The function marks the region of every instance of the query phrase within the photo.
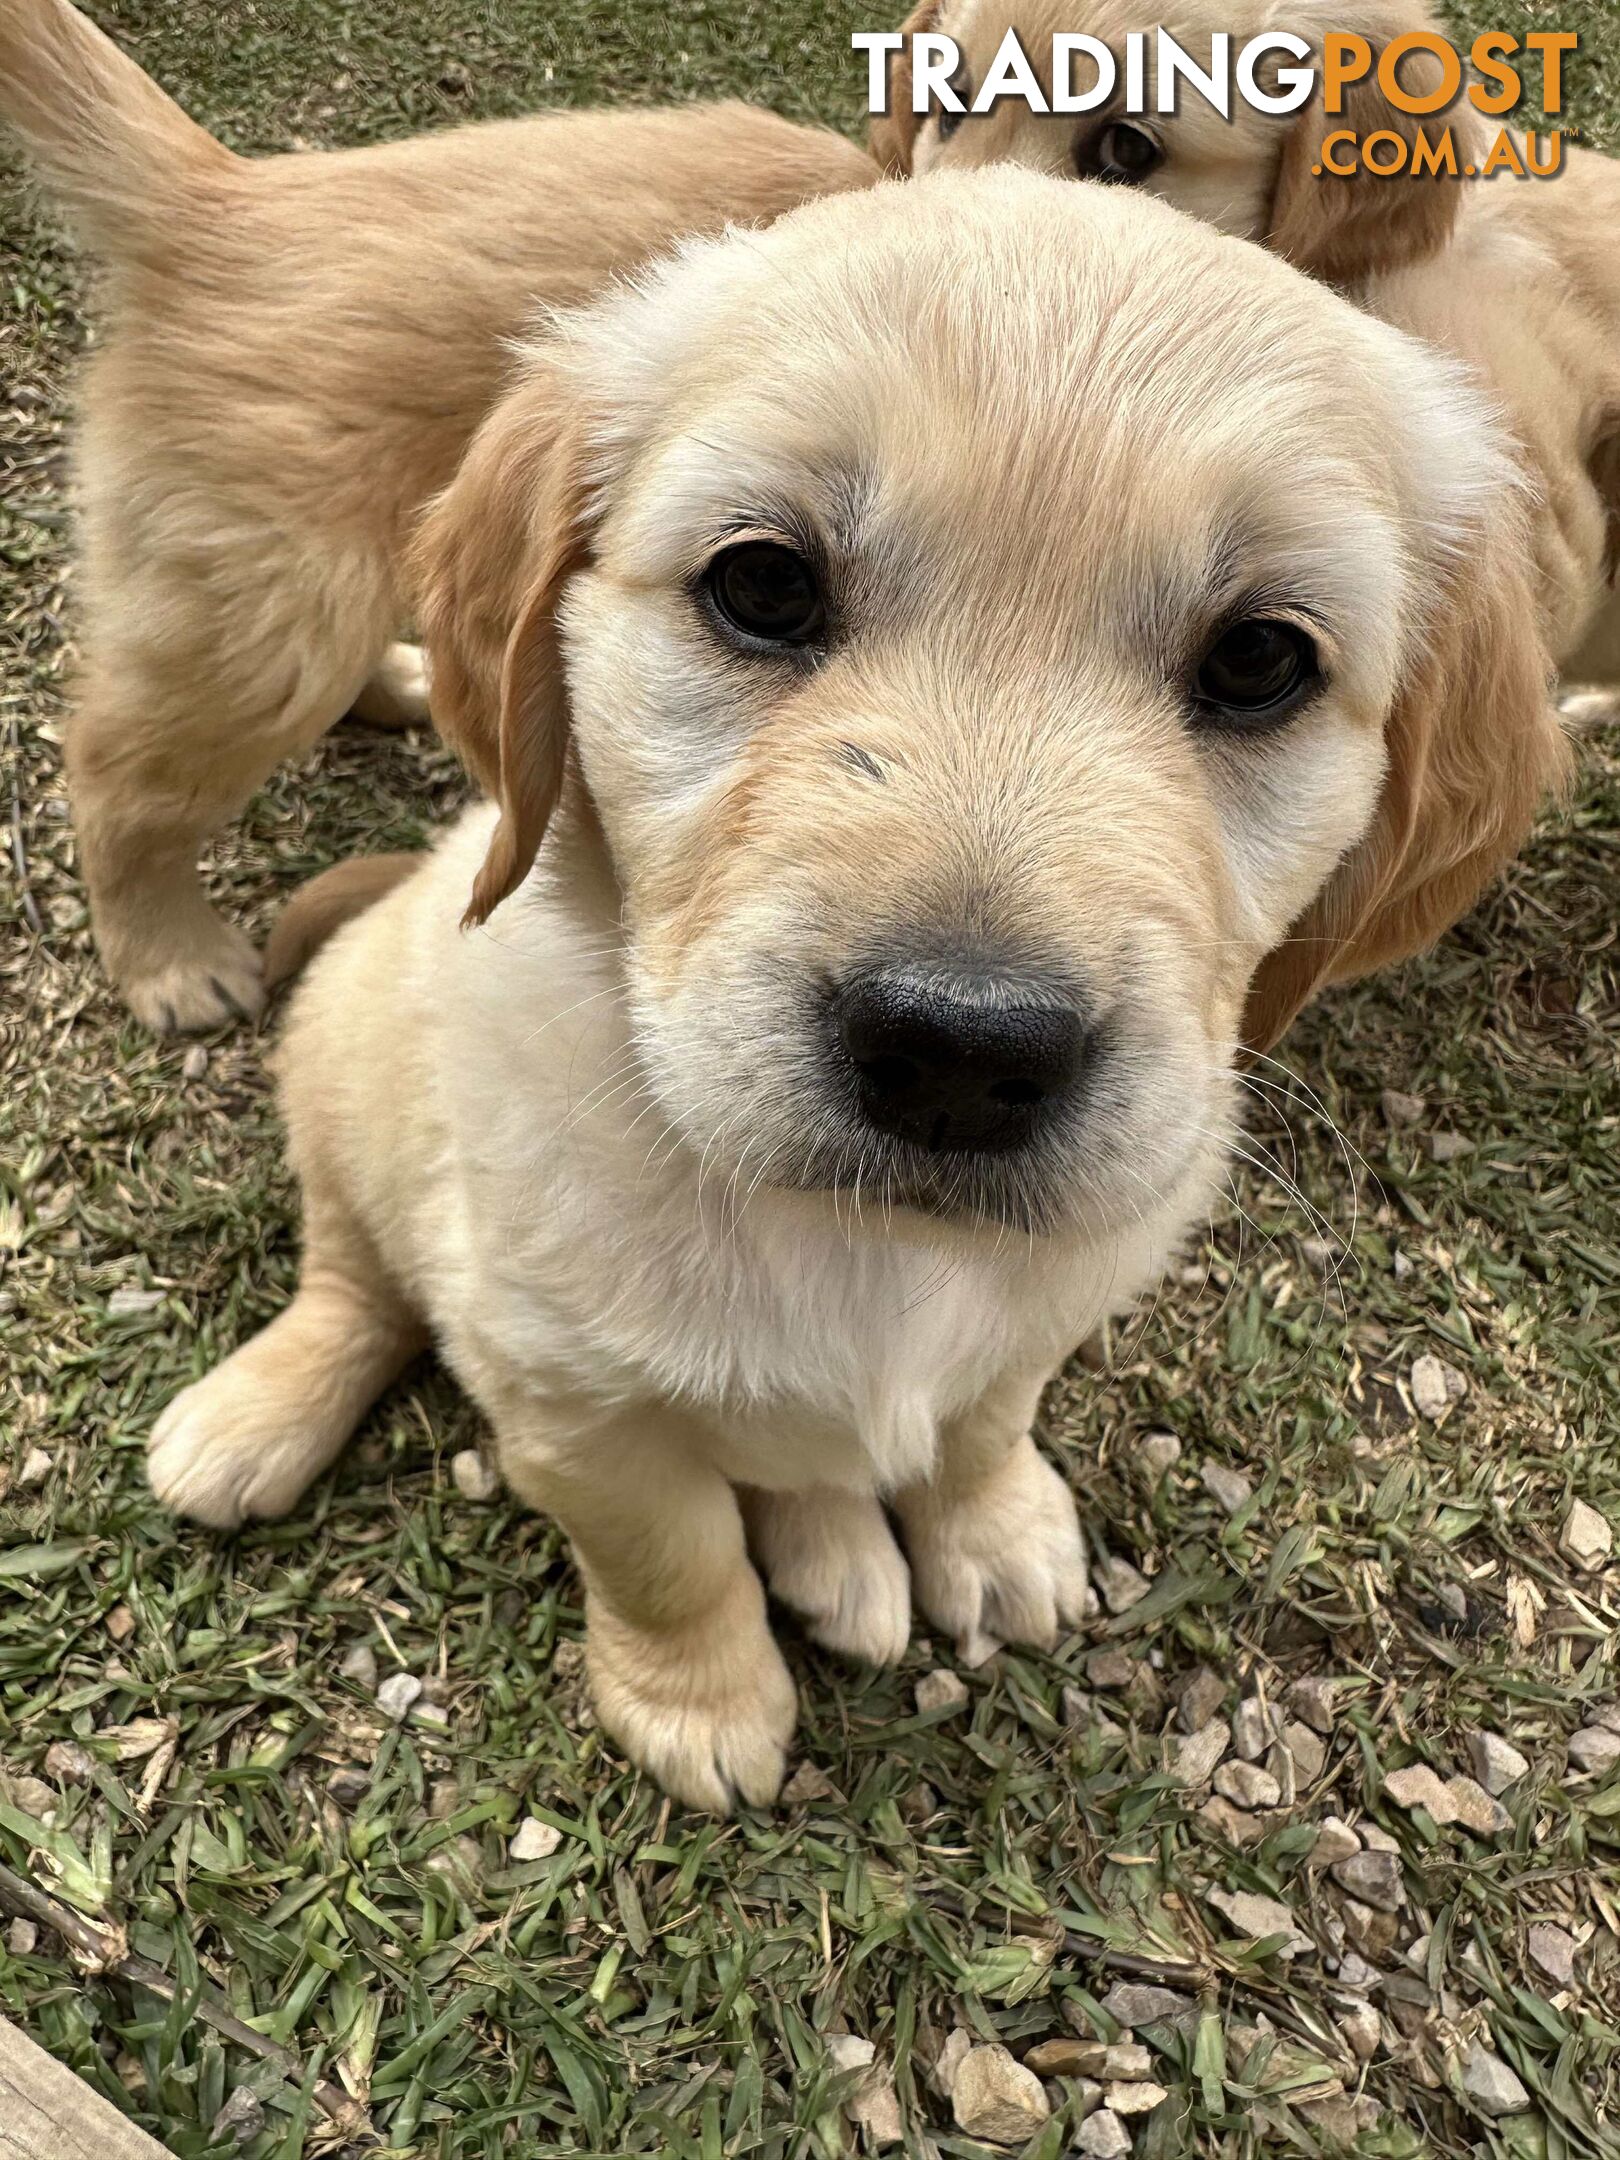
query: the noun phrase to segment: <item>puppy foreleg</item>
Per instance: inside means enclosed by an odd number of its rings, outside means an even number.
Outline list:
[[[968,1413],[948,1423],[941,1433],[936,1472],[930,1480],[902,1491],[895,1503],[911,1562],[917,1601],[932,1622],[954,1636],[964,1661],[979,1662],[1003,1642],[1016,1641],[1050,1649],[1062,1628],[1077,1623],[1088,1609],[1089,1595],[1084,1549],[1074,1496],[1063,1479],[1040,1455],[1029,1433],[1043,1381],[1014,1375],[990,1390]]]
[[[678,1422],[653,1411],[608,1420],[588,1415],[575,1423],[554,1410],[522,1406],[496,1419],[502,1472],[520,1497],[555,1517],[571,1540],[586,1589],[588,1673],[598,1714],[606,1731],[673,1796],[697,1807],[725,1813],[737,1798],[759,1805],[773,1799],[780,1786],[797,1713],[794,1685],[767,1625],[763,1587],[748,1559],[737,1501],[729,1483],[703,1460]]]
[[[220,1529],[284,1515],[339,1454],[372,1402],[426,1342],[426,1334],[385,1288],[321,1266],[307,1266],[294,1301],[268,1327],[169,1404],[149,1440],[148,1473],[156,1497],[185,1516]]]
[[[802,1616],[813,1639],[831,1650],[882,1665],[901,1660],[910,1635],[911,1589],[908,1569],[877,1497],[829,1487],[783,1492],[748,1489],[741,1496],[750,1543],[772,1593]]]

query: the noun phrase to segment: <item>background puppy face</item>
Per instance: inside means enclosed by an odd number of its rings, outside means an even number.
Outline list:
[[[1015,28],[1044,91],[1051,95],[1053,34],[1085,33],[1113,49],[1120,73],[1114,99],[1091,113],[1042,115],[1010,96],[982,114],[911,114],[909,61],[904,53],[894,62],[890,113],[873,121],[870,145],[881,163],[896,173],[972,168],[1007,160],[1057,177],[1091,179],[1146,192],[1232,235],[1267,242],[1303,270],[1343,283],[1432,254],[1450,235],[1460,197],[1458,186],[1432,179],[1325,176],[1314,170],[1324,132],[1394,130],[1410,143],[1417,120],[1391,107],[1372,78],[1347,90],[1342,115],[1328,120],[1317,98],[1291,116],[1260,112],[1233,91],[1230,119],[1183,83],[1172,114],[1123,112],[1126,36],[1144,33],[1148,104],[1158,103],[1153,37],[1161,22],[1199,66],[1209,69],[1212,33],[1229,33],[1233,63],[1246,42],[1265,33],[1289,32],[1315,46],[1325,31],[1355,30],[1379,47],[1403,32],[1435,29],[1434,19],[1414,0],[1369,0],[1348,12],[1305,0],[1279,7],[1256,0],[1212,0],[1167,18],[1126,0],[925,0],[904,28],[949,34],[963,54],[956,86],[965,104],[986,81],[1008,27]],[[1465,108],[1440,115],[1430,127],[1452,124],[1465,162],[1473,122]],[[1403,63],[1402,81],[1415,90],[1428,85],[1432,60],[1414,53]],[[1083,56],[1076,61],[1073,88],[1084,91],[1096,78]],[[1259,70],[1260,87],[1275,90],[1282,55]]]
[[[499,489],[549,531],[556,470],[571,470],[576,561],[531,580],[503,659],[507,703],[493,775],[509,811],[540,724],[513,684],[563,681],[575,756],[619,880],[638,1042],[665,1113],[714,1162],[783,1187],[849,1186],[940,1214],[1115,1230],[1167,1193],[1226,1123],[1231,1058],[1254,972],[1372,832],[1386,804],[1389,724],[1418,653],[1432,645],[1439,566],[1510,493],[1473,405],[1447,367],[1268,258],[1151,204],[1002,171],[893,189],[700,250],[574,326],[565,360],[579,432],[552,445],[544,484],[514,439],[438,537],[499,521]],[[460,700],[455,622],[475,611],[430,595],[427,625],[452,736]]]

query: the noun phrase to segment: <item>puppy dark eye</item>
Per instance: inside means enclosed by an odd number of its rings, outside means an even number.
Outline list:
[[[815,570],[802,554],[782,543],[750,539],[726,549],[714,558],[704,574],[703,588],[719,622],[751,646],[800,646],[813,642],[825,628],[826,610]]]
[[[1155,138],[1145,130],[1125,122],[1115,122],[1106,127],[1083,151],[1077,162],[1082,177],[1092,177],[1111,184],[1135,185],[1147,178],[1164,162],[1165,152]]]
[[[1290,622],[1253,617],[1228,625],[1209,646],[1198,668],[1193,689],[1200,719],[1206,726],[1258,733],[1279,724],[1293,712],[1321,679],[1317,648],[1308,633]]]
[[[937,117],[938,139],[943,143],[954,134],[966,116],[967,107],[971,101],[971,89],[965,80],[956,80],[950,85],[961,103],[963,110],[952,111],[942,105],[938,108]]]

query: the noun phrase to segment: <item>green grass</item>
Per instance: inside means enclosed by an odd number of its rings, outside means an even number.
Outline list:
[[[341,2147],[314,2096],[317,2076],[345,2080],[388,2150],[450,2160],[502,2154],[828,2155],[852,2143],[824,2036],[863,2034],[894,2064],[912,2154],[976,2155],[924,2073],[953,2021],[1014,2048],[1099,2019],[1096,2002],[1131,1957],[1195,1968],[1199,2045],[1156,2028],[1166,2102],[1135,2135],[1148,2157],[1330,2150],[1335,2118],[1302,2099],[1301,2058],[1357,2083],[1335,2051],[1333,1974],[1234,1939],[1209,1890],[1280,1894],[1326,1950],[1340,1900],[1304,1860],[1324,1812],[1371,1822],[1398,1840],[1408,1904],[1373,1959],[1387,1974],[1363,2152],[1585,2157],[1620,2150],[1620,1783],[1572,1773],[1565,1740],[1615,1689],[1616,1575],[1574,1572],[1557,1533],[1576,1496],[1618,1521],[1620,737],[1591,738],[1578,791],[1497,894],[1429,959],[1325,1004],[1299,1027],[1254,1108],[1254,1152],[1194,1268],[1048,1397],[1047,1438],[1083,1492],[1091,1539],[1152,1576],[1151,1598],[1040,1659],[1006,1655],[968,1678],[965,1713],[918,1718],[913,1686],[944,1654],[919,1642],[901,1673],[871,1679],[797,1644],[804,1756],[828,1781],[820,1797],[720,1826],[675,1812],[601,1742],[579,1690],[579,1591],[556,1533],[511,1506],[461,1500],[447,1466],[477,1427],[442,1375],[420,1368],[294,1520],[225,1541],[176,1527],[146,1493],[142,1442],[167,1396],[277,1309],[294,1271],[294,1212],[258,1040],[220,1038],[203,1073],[123,1020],[90,953],[57,756],[72,619],[62,409],[80,329],[77,269],[11,178],[0,174],[0,640],[0,803],[27,874],[3,887],[0,1010],[0,1864],[109,1927],[168,1977],[167,1993],[82,1971],[53,1932],[0,1957],[0,2007],[187,2160],[235,2149],[209,2132],[225,2094],[246,2081],[266,2109],[249,2160]],[[334,5],[125,0],[104,19],[203,118],[242,148],[347,140],[550,102],[739,90],[852,125],[860,88],[844,36],[879,19],[785,3],[613,14],[580,1],[374,0]],[[232,910],[260,924],[303,874],[343,851],[416,842],[461,789],[434,746],[344,732],[266,791],[215,863]],[[1323,1778],[1237,1851],[1162,1772],[1175,1688],[1198,1664],[1276,1697],[1309,1672],[1341,1679]],[[1414,1760],[1463,1771],[1466,1730],[1505,1731],[1532,1761],[1502,1837],[1479,1839],[1393,1805],[1382,1776]],[[1589,30],[1574,110],[1594,139],[1620,140],[1620,20],[1595,6],[1534,19]],[[447,1723],[392,1726],[338,1664],[356,1644],[424,1678]],[[1493,2125],[1457,2096],[1453,2065],[1476,2036],[1516,2067],[1532,2105]],[[1463,1370],[1470,1392],[1438,1429],[1402,1393],[1425,1351]],[[1576,1989],[1563,1996],[1526,1955],[1527,1928],[1545,1918],[1584,1938]],[[1107,1727],[1064,1721],[1100,1647],[1129,1653]],[[507,1835],[531,1811],[564,1833],[552,1859],[512,1864]],[[298,2059],[262,2061],[195,2013],[208,1999]],[[1158,1488],[1140,1475],[1135,1444],[1155,1428],[1179,1435],[1183,1458]],[[1078,2088],[1063,2085],[1030,2160],[1072,2147]],[[1197,1475],[1206,1460],[1246,1472],[1253,1498],[1229,1517]],[[90,1782],[60,1785],[45,1756],[69,1738],[90,1752]],[[1416,1126],[1385,1125],[1386,1087],[1427,1099]],[[1434,1129],[1465,1133],[1473,1152],[1443,1165],[1422,1144]],[[1266,2016],[1289,2038],[1242,2058],[1241,2037]],[[352,1765],[370,1784],[341,1807],[326,1782]]]

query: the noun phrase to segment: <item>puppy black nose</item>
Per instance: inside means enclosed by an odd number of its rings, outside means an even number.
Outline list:
[[[1083,1062],[1088,1029],[1072,996],[1035,976],[955,964],[941,967],[910,963],[876,967],[847,979],[834,994],[832,1010],[839,1047],[853,1072],[862,1114],[873,1128],[931,1151],[997,1151],[1025,1144],[1072,1088]]]

